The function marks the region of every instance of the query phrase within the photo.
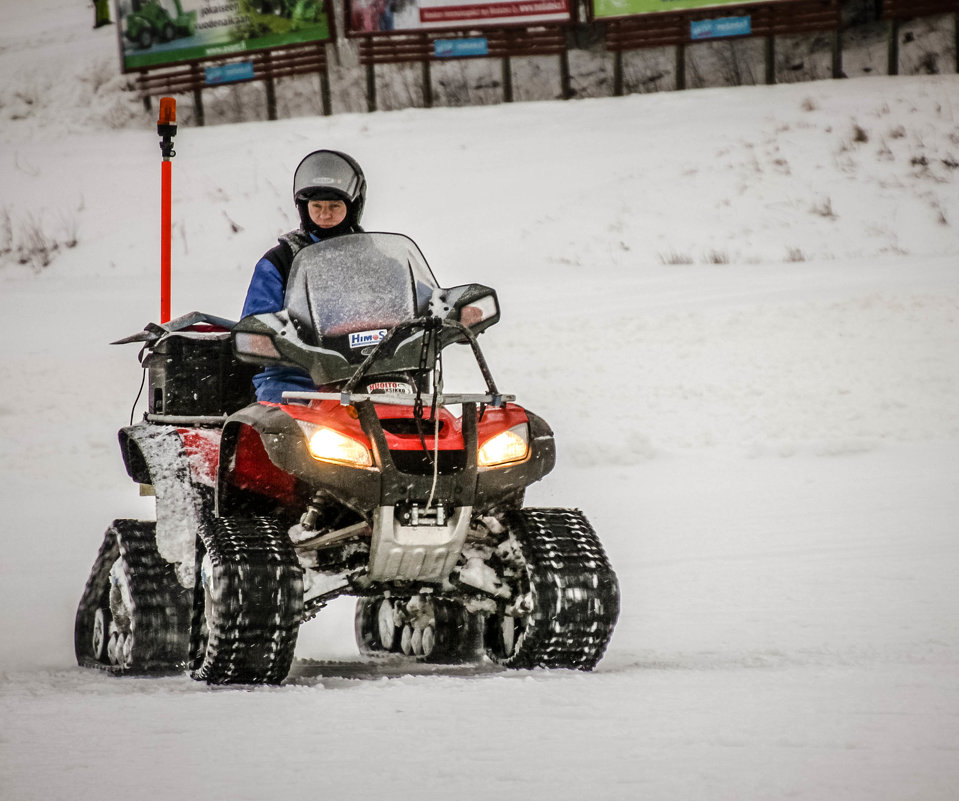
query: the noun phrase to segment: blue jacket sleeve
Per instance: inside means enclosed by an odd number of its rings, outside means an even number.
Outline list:
[[[261,258],[256,264],[244,304],[241,317],[256,314],[280,311],[284,304],[284,285],[279,270],[267,258]],[[255,375],[253,379],[257,400],[263,402],[282,403],[282,391],[313,391],[315,387],[310,377],[305,371],[295,368],[283,366],[270,366]]]
[[[282,278],[277,267],[264,257],[259,260],[255,266],[244,304],[241,316],[245,317],[252,314],[275,312],[283,309],[284,297],[284,287]]]

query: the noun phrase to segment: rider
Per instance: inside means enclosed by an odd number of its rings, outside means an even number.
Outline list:
[[[352,157],[339,151],[318,150],[309,154],[301,161],[294,174],[293,193],[301,224],[299,228],[280,237],[279,244],[266,253],[256,264],[241,316],[279,311],[283,309],[286,285],[294,256],[303,248],[316,242],[344,234],[363,231],[359,225],[365,201],[366,181],[361,167]],[[270,366],[255,375],[253,381],[258,401],[281,403],[283,391],[310,391],[316,388],[306,371],[291,367]]]

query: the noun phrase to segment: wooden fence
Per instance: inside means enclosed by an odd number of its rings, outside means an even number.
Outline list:
[[[513,101],[512,58],[524,56],[555,56],[559,59],[560,93],[563,98],[572,98],[569,51],[577,41],[601,41],[613,56],[613,91],[616,96],[624,93],[623,54],[628,51],[658,47],[676,48],[676,89],[686,88],[686,49],[697,42],[692,33],[694,23],[740,16],[749,18],[749,31],[736,38],[759,37],[765,40],[765,83],[776,83],[775,52],[777,36],[828,32],[832,37],[832,77],[842,77],[841,0],[795,0],[788,2],[756,2],[562,24],[492,28],[477,30],[428,30],[405,33],[355,34],[361,65],[366,68],[367,107],[371,112],[377,108],[376,65],[420,63],[424,106],[433,106],[431,64],[445,60],[437,44],[477,38],[485,40],[482,53],[467,57],[500,59],[504,102]],[[212,86],[210,69],[247,68],[239,77],[230,77],[229,82],[265,81],[268,119],[276,119],[275,81],[280,78],[310,74],[319,74],[323,114],[330,115],[331,107],[327,42],[251,52],[231,59],[205,60],[139,71],[135,82],[147,107],[151,97],[192,92],[198,125],[204,125],[202,90]],[[882,17],[889,21],[888,74],[898,74],[901,23],[922,16],[954,14],[956,34],[956,68],[959,72],[959,0],[882,0]]]
[[[623,93],[622,55],[624,51],[646,48],[672,46],[676,48],[676,87],[683,90],[686,86],[685,72],[686,48],[695,41],[692,37],[692,24],[706,20],[734,17],[748,17],[750,21],[750,32],[744,36],[765,38],[765,83],[775,83],[775,37],[779,35],[829,32],[833,34],[832,77],[839,77],[842,73],[840,32],[841,26],[841,9],[839,0],[803,0],[803,2],[746,4],[739,6],[725,6],[611,19],[606,22],[606,48],[614,53],[614,94],[619,95]]]
[[[437,53],[437,43],[462,41],[478,38],[484,39],[484,54],[478,57],[500,59],[504,102],[513,102],[513,90],[511,57],[557,55],[560,63],[561,95],[567,100],[571,95],[566,28],[557,24],[533,28],[510,27],[486,29],[481,31],[449,30],[430,30],[406,34],[364,34],[358,37],[360,62],[367,69],[367,93],[368,109],[373,112],[377,106],[375,68],[376,64],[420,63],[422,67],[422,84],[425,107],[432,107],[431,63],[443,59]]]
[[[246,67],[239,77],[230,77],[229,83],[263,81],[266,87],[267,115],[270,120],[277,119],[275,81],[280,78],[317,73],[320,78],[323,114],[330,115],[331,107],[326,43],[306,44],[277,49],[257,51],[231,59],[211,61],[201,60],[137,72],[136,84],[147,105],[151,96],[170,95],[192,92],[198,125],[204,125],[202,90],[216,84],[216,77],[211,84],[210,69],[228,70],[232,67]]]

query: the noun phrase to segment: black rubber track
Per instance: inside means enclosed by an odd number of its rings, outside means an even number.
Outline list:
[[[482,661],[484,651],[483,646],[483,619],[481,615],[468,612],[461,604],[450,600],[438,599],[433,602],[436,620],[435,643],[432,651],[426,661],[434,663],[453,664],[468,664]]]
[[[212,563],[211,590],[206,608],[208,637],[202,661],[192,674],[195,679],[214,684],[280,684],[290,670],[303,610],[303,586],[302,573],[292,544],[272,517],[238,518],[216,518],[203,535],[203,543]]]
[[[181,587],[177,580],[173,566],[162,558],[157,550],[155,522],[120,519],[114,521],[107,530],[79,603],[75,624],[75,650],[78,664],[126,674],[172,672],[185,669],[188,652],[190,592]],[[104,653],[98,660],[93,651],[92,638],[95,617],[98,609],[109,610],[110,570],[118,559],[129,586],[132,604],[130,626],[133,642],[130,664],[123,668],[110,664]]]
[[[529,592],[533,609],[525,616],[515,618],[516,634],[511,648],[502,637],[503,614],[491,615],[487,620],[486,641],[488,654],[492,660],[507,667],[528,669],[536,667],[591,670],[603,656],[617,620],[620,606],[619,585],[596,533],[579,510],[526,508],[506,513],[504,520],[514,547],[518,552],[516,583],[520,592]]]

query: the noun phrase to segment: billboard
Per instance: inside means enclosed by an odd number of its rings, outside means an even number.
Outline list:
[[[597,19],[646,14],[652,13],[714,7],[720,7],[726,5],[742,5],[749,0],[592,0],[593,6],[593,17]]]
[[[123,71],[127,72],[196,60],[229,57],[252,51],[302,43],[327,41],[332,37],[325,0],[117,0],[117,23]]]
[[[537,24],[546,22],[565,23],[571,19],[570,0],[349,0],[347,27],[350,34],[421,31],[427,29],[466,29],[510,25]]]

